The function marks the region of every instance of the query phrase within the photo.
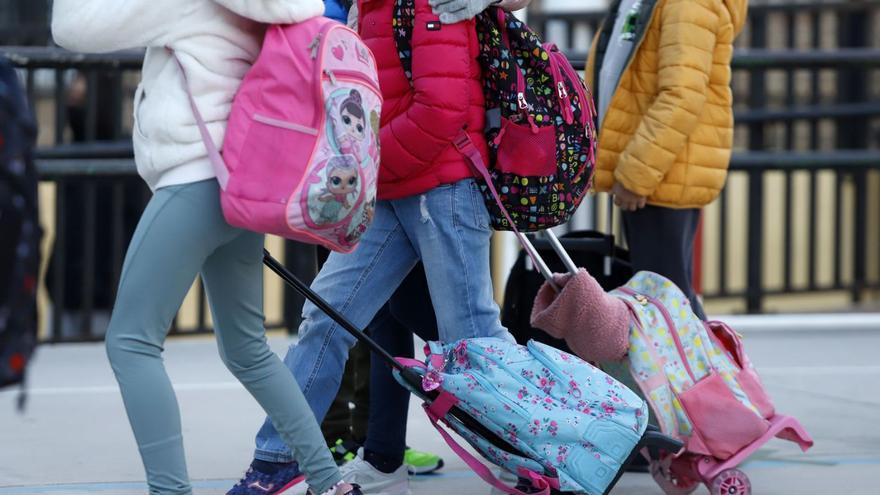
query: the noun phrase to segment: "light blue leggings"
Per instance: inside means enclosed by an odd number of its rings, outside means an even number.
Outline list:
[[[220,355],[228,368],[265,410],[300,464],[313,491],[320,494],[340,480],[340,475],[326,446],[313,414],[292,375],[267,345],[263,323],[262,235],[231,227],[225,222],[220,208],[218,184],[215,179],[158,189],[143,213],[126,255],[117,297],[106,339],[107,353],[121,390],[124,403],[146,471],[151,495],[188,495],[192,493],[186,470],[178,405],[162,360],[163,343],[171,323],[196,275],[200,273],[208,294]]]

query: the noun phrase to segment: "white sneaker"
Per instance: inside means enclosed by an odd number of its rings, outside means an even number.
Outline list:
[[[516,474],[510,472],[505,469],[500,469],[497,476],[502,482],[510,486],[514,486],[518,484],[519,478]],[[506,493],[498,489],[499,488],[492,487],[490,491],[490,495],[507,495]]]
[[[364,454],[363,448],[359,448],[356,458],[342,465],[339,469],[343,479],[350,483],[359,485],[360,489],[364,495],[410,495],[408,468],[404,463],[396,471],[387,474],[377,470],[363,458]]]

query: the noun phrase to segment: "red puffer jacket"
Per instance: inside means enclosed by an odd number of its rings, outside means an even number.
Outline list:
[[[474,21],[441,26],[437,17],[432,13],[427,0],[415,0],[416,10],[412,41],[412,85],[402,69],[392,30],[394,0],[359,0],[359,31],[364,41],[373,52],[377,61],[380,86],[384,99],[380,123],[381,158],[378,191],[379,199],[395,199],[422,193],[440,185],[452,183],[475,175],[466,159],[453,145],[453,139],[466,127],[472,140],[486,158],[488,153],[483,132],[485,117],[480,68],[477,60],[478,46]]]

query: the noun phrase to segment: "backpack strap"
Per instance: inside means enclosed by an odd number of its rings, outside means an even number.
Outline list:
[[[486,184],[497,205],[509,223],[521,245],[529,256],[531,260],[554,290],[559,293],[560,289],[554,281],[552,272],[529,240],[519,231],[500,198],[489,171],[481,155],[464,129],[454,141],[455,146],[468,160],[472,168],[478,172]]]
[[[412,74],[412,41],[415,18],[415,0],[395,0],[393,12],[393,31],[395,44],[403,70],[411,86],[413,85]]]
[[[182,64],[174,51],[169,48],[167,48],[176,62],[180,71],[184,88],[186,92],[203,142],[207,150],[208,156],[212,164],[216,178],[222,190],[226,189],[229,178],[229,172],[225,164],[219,151],[209,133],[203,118],[197,107],[195,100],[190,90],[186,73]]]
[[[440,424],[441,420],[451,408],[459,402],[457,398],[446,391],[441,391],[439,395],[431,405],[425,404],[423,405],[431,423],[453,451],[485,482],[497,489],[510,495],[550,495],[551,482],[545,477],[531,471],[523,470],[519,475],[529,478],[539,491],[527,493],[507,485],[497,478],[486,465],[461,446]]]

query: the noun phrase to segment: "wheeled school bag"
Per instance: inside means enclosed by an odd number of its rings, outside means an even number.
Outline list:
[[[191,94],[190,99],[197,122],[221,188],[221,202],[225,218],[230,225],[304,242],[318,244],[339,252],[351,251],[372,220],[375,205],[379,155],[379,115],[382,103],[374,57],[355,32],[335,21],[321,16],[297,24],[269,26],[259,56],[246,75],[234,99],[223,144],[222,159],[209,135]]]
[[[813,445],[813,440],[795,418],[777,413],[744,349],[740,335],[721,321],[703,321],[694,313],[686,296],[673,282],[655,273],[639,272],[625,285],[610,293],[626,301],[635,316],[629,330],[630,342],[628,361],[631,374],[650,403],[663,431],[684,442],[686,451],[679,456],[665,456],[653,465],[654,477],[667,493],[681,493],[695,488],[702,480],[713,495],[749,495],[751,491],[749,478],[735,467],[767,442],[775,437],[795,442],[805,451]]]
[[[655,273],[641,271],[624,284],[603,297],[622,299],[632,317],[617,328],[607,328],[608,332],[619,331],[629,345],[625,360],[633,380],[647,399],[663,431],[684,443],[683,450],[662,452],[651,464],[652,475],[667,495],[689,494],[702,482],[708,486],[712,495],[750,495],[751,486],[747,476],[736,467],[770,439],[777,437],[797,443],[804,450],[810,449],[813,441],[797,420],[791,417],[777,414],[742,346],[741,337],[724,323],[717,321],[703,322],[693,311],[685,294],[669,280]],[[569,291],[570,283],[556,290],[556,301],[536,300],[536,311],[557,311],[556,321],[564,321],[566,316],[578,312],[579,308]],[[573,276],[586,273],[576,266],[553,233],[548,231],[550,244],[563,260],[567,272]],[[524,241],[525,248],[530,249],[547,283],[540,291],[546,296],[553,289],[556,280],[538,253]],[[597,348],[610,343],[596,339]],[[616,340],[617,336],[606,333],[610,340]]]
[[[33,148],[36,138],[36,126],[14,69],[5,59],[0,58],[0,388],[24,382],[25,372],[37,344],[37,325],[36,294],[40,260],[40,241],[42,234],[38,219],[37,176],[33,159]],[[23,393],[18,406],[23,406]]]
[[[512,14],[498,8],[489,8],[475,18],[480,51],[479,55],[487,113],[487,140],[490,152],[490,163],[486,164],[466,133],[462,131],[455,144],[482,176],[481,187],[493,228],[499,230],[539,231],[565,223],[577,209],[589,187],[595,160],[596,135],[593,100],[582,80],[561,51],[552,43],[545,43],[526,25]],[[412,39],[414,27],[415,0],[396,0],[394,11],[394,36],[403,69],[412,84]]]
[[[678,451],[682,445],[648,426],[646,405],[634,393],[605,374],[576,357],[537,343],[522,346],[497,338],[465,339],[448,344],[429,343],[426,362],[393,358],[360,330],[355,327],[266,252],[263,259],[267,266],[390,365],[404,385],[422,399],[429,418],[453,450],[484,480],[506,493],[524,495],[526,491],[506,486],[495,477],[488,468],[455,442],[441,423],[454,430],[487,459],[532,482],[533,493],[545,495],[557,490],[592,495],[605,495],[611,490],[628,463],[645,447],[652,451]]]

